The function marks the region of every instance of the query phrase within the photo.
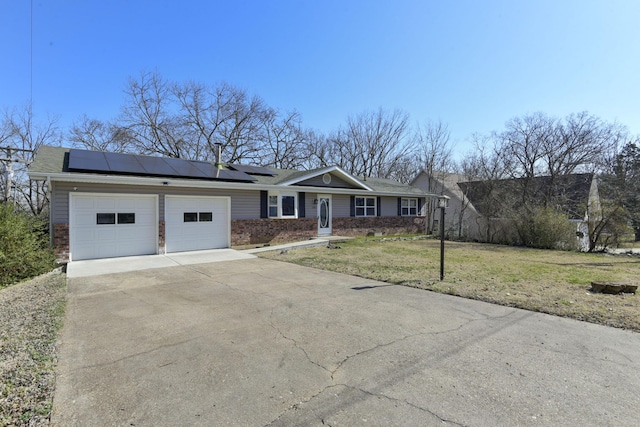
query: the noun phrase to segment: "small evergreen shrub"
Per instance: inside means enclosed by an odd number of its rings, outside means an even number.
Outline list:
[[[0,203],[0,288],[52,270],[56,264],[55,255],[49,244],[47,222],[40,218],[32,216],[9,203]]]

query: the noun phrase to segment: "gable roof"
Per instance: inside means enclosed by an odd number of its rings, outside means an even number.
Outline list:
[[[497,217],[511,210],[528,201],[539,200],[544,203],[552,203],[571,218],[582,218],[586,210],[594,174],[572,174],[553,177],[549,176],[526,178],[464,182],[457,183],[459,187],[481,215],[488,217]]]
[[[239,177],[236,173],[243,173],[251,179],[224,179],[219,177],[183,176],[165,172],[152,174],[145,170],[128,171],[112,170],[89,170],[68,167],[71,148],[46,146],[41,146],[33,162],[29,168],[29,175],[33,180],[80,181],[100,183],[154,185],[166,185],[170,178],[170,185],[182,187],[229,188],[260,190],[280,190],[293,187],[298,191],[312,191],[349,194],[366,194],[423,197],[430,195],[415,187],[386,179],[368,178],[364,181],[353,176],[337,166],[327,167],[306,171],[269,168],[258,168],[260,173],[252,174],[249,168],[242,168],[245,172],[234,170],[238,165],[229,165],[227,172]],[[313,186],[304,182],[329,173],[350,184],[351,188],[340,188],[328,186]],[[125,162],[150,159],[154,162],[165,158],[128,154],[117,154],[118,158]],[[197,167],[203,169],[201,162],[181,160],[190,164],[197,163]],[[73,150],[74,152],[97,153],[86,150]],[[172,162],[179,159],[164,159]],[[274,172],[270,176],[267,171]]]

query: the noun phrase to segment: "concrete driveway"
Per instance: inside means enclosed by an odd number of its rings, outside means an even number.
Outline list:
[[[247,259],[69,279],[69,302],[62,337],[60,364],[52,421],[55,426],[322,426],[391,426],[638,425],[640,421],[640,334],[534,313],[262,259]]]

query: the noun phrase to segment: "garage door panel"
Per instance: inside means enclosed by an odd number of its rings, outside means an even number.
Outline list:
[[[230,202],[228,198],[212,197],[193,197],[167,196],[165,203],[166,251],[171,252],[224,248],[229,247],[229,229],[230,225],[228,211]],[[191,213],[196,215],[197,220],[193,222],[185,222],[185,213]],[[203,220],[202,214],[211,213],[212,221]]]
[[[102,197],[95,199],[95,208],[99,210],[107,210],[111,211],[115,209],[116,207],[116,200],[113,198]]]
[[[157,197],[147,195],[72,195],[71,212],[71,255],[73,260],[151,254],[157,253]],[[113,214],[117,224],[97,224],[97,213]],[[135,215],[134,223],[118,223],[118,214],[131,213]]]

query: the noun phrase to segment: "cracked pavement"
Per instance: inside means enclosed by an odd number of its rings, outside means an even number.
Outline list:
[[[178,425],[227,426],[331,426],[638,425],[640,421],[640,334],[531,312],[262,259],[252,259],[173,267],[69,279],[67,312],[62,334],[58,377],[52,421],[56,426],[174,426]]]

